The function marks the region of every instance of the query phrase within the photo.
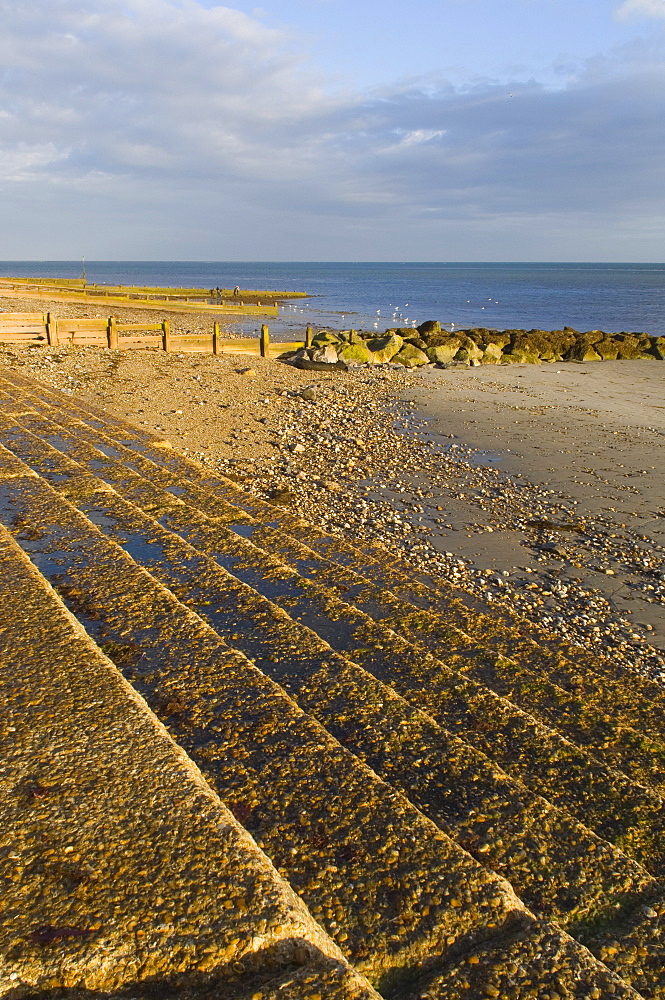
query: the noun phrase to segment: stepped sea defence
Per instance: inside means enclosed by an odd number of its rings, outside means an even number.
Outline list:
[[[604,730],[567,689],[581,673],[570,650],[539,652],[538,641],[472,607],[453,589],[410,578],[404,563],[379,548],[359,549],[246,492],[175,452],[169,443],[9,372],[0,383],[0,516],[13,571],[58,611],[54,619],[78,630],[90,658],[103,664],[108,683],[140,710],[200,782],[201,794],[234,814],[231,827],[256,855],[269,883],[293,899],[293,916],[274,931],[281,942],[298,923],[298,945],[281,959],[293,968],[272,972],[244,955],[257,931],[233,938],[243,962],[224,952],[238,997],[359,1000],[375,994],[340,957],[340,953],[389,1000],[505,997],[660,997],[665,989],[662,813],[659,771],[648,766],[659,754],[659,707],[631,712],[630,687],[623,676],[588,658],[608,702],[619,707],[621,724]],[[200,930],[177,967],[182,995],[203,998],[223,971],[216,951],[199,956]],[[34,947],[67,946],[91,966],[95,952],[88,924],[46,918]],[[136,981],[151,973],[115,952],[107,962],[104,984]],[[54,967],[45,973],[52,987],[83,985],[86,976]],[[631,731],[646,724],[653,748],[631,755]],[[234,905],[226,925],[212,924],[216,946],[233,932]],[[261,921],[245,896],[237,908],[248,927]],[[17,631],[8,628],[8,661],[18,662]],[[66,661],[54,660],[49,677],[66,677]],[[155,837],[170,835],[159,814]],[[159,890],[174,912],[183,904]],[[44,646],[34,644],[36,670]],[[241,969],[254,985],[236,982]],[[516,690],[505,687],[512,671]]]

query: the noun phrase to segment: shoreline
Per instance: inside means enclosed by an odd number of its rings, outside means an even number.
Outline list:
[[[425,372],[405,396],[415,402],[429,435],[455,435],[439,439],[459,443],[456,450],[503,486],[488,503],[481,498],[448,511],[447,528],[438,528],[435,547],[451,546],[477,571],[492,571],[484,597],[496,602],[507,599],[555,629],[576,596],[589,599],[592,611],[579,599],[579,615],[590,619],[588,633],[603,632],[595,617],[606,625],[628,620],[663,652],[665,648],[665,437],[664,376],[647,361],[613,362]],[[542,605],[530,600],[526,589],[536,581],[545,595]],[[523,516],[510,509],[520,497],[511,497],[511,491],[522,495]]]
[[[628,665],[661,677],[665,675],[665,609],[663,492],[665,409],[658,409],[663,385],[658,363],[633,361],[497,366],[412,372],[388,367],[357,367],[347,373],[305,372],[275,361],[226,356],[168,354],[151,350],[121,351],[3,345],[1,361],[170,440],[174,447],[212,469],[234,476],[247,490],[298,511],[306,519],[350,540],[373,539],[406,558],[415,569],[441,576],[495,609],[506,608],[572,643],[619,658]],[[648,406],[648,421],[635,419],[635,406]]]

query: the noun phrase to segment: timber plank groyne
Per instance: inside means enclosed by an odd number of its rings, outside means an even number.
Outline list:
[[[120,321],[113,315],[106,319],[73,317],[59,318],[50,312],[0,312],[0,344],[13,344],[23,347],[95,347],[113,350],[140,349],[153,349],[177,353],[210,353],[214,355],[231,354],[278,358],[284,354],[303,348],[312,333],[309,327],[305,341],[271,344],[268,326],[262,323],[259,337],[249,338],[223,338],[219,322],[215,321],[210,333],[172,335],[170,321],[166,320],[154,324],[143,321]]]
[[[167,309],[178,312],[202,312],[211,311],[236,315],[277,315],[278,303],[284,300],[306,298],[306,293],[296,292],[221,288],[142,286],[133,286],[89,283],[82,279],[64,279],[0,277],[0,295],[7,297],[40,300],[46,298],[55,301],[107,306],[111,303],[145,309]]]
[[[53,902],[33,892],[44,872],[44,842],[34,837],[10,913],[29,930],[5,946],[3,996],[25,996],[35,987],[108,990],[179,975],[186,995],[203,997],[221,981],[230,996],[369,998],[374,988],[385,999],[657,997],[665,996],[665,816],[661,762],[665,755],[662,690],[569,649],[544,649],[524,622],[511,626],[473,607],[462,591],[420,578],[378,547],[355,548],[176,453],[168,443],[13,372],[0,375],[0,536],[6,557],[2,605],[4,686],[21,724],[8,739],[15,768],[37,787],[36,808],[54,808],[70,741],[98,788],[95,714],[108,686],[118,693],[111,715],[121,732],[156,732],[171,756],[172,805],[141,821],[160,771],[144,780],[140,753],[131,767],[132,738],[108,768],[96,814],[80,796],[66,835],[80,858],[90,826],[117,831],[128,809],[145,830],[118,841],[116,853],[146,851],[142,877],[152,880],[175,824],[181,833],[182,863],[195,882],[177,891],[156,876],[135,924],[116,920],[112,949],[92,933],[91,911],[129,913],[135,894],[101,877],[93,903],[55,879]],[[215,902],[188,903],[208,864],[185,860],[209,835],[184,807],[190,781],[212,809],[222,810],[251,871],[260,871],[266,890],[222,892]],[[265,892],[286,909],[273,943],[259,946]],[[159,907],[168,907],[175,925],[184,906],[183,945],[163,946],[148,928],[165,923]],[[105,684],[58,652],[73,633]],[[10,819],[21,838],[35,816],[42,831],[47,818],[13,810]],[[57,706],[30,722],[32,697]],[[149,961],[137,929],[144,921],[152,950]],[[22,594],[28,594],[28,628],[22,633]],[[214,869],[233,881],[235,860]],[[31,647],[24,675],[21,634]],[[284,969],[267,968],[280,950]],[[55,709],[62,737],[51,734]]]

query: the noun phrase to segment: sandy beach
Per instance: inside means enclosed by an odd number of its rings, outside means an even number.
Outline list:
[[[659,363],[637,362],[501,366],[424,372],[407,392],[439,442],[455,441],[462,460],[501,472],[495,481],[505,483],[505,495],[479,507],[479,500],[446,498],[447,528],[438,526],[433,544],[453,549],[478,569],[489,568],[503,575],[502,593],[517,592],[518,604],[525,600],[524,588],[536,579],[551,591],[540,616],[556,616],[575,589],[590,592],[614,622],[622,617],[645,629],[654,644],[665,648],[665,404],[665,372]],[[502,520],[503,503],[516,490],[522,493],[522,515]]]
[[[604,652],[660,677],[665,670],[664,392],[665,366],[656,361],[407,370],[391,366],[361,366],[345,372],[304,372],[279,362],[247,357],[166,354],[152,350],[120,351],[2,345],[0,362],[152,431],[202,463],[236,478],[246,490],[298,510],[304,517],[352,540],[374,539],[402,555],[417,569],[445,577],[500,613],[521,616],[552,635]],[[186,319],[196,329],[197,317]]]

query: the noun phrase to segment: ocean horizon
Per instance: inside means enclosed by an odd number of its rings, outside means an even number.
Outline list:
[[[483,327],[502,329],[559,329],[567,325],[579,330],[600,329],[609,332],[635,331],[665,336],[665,263],[551,262],[307,262],[190,261],[78,261],[0,261],[0,274],[18,277],[78,278],[85,266],[86,281],[91,284],[178,286],[207,288],[230,287],[276,291],[301,291],[309,297],[280,306],[278,317],[270,320],[271,331],[277,334],[301,330],[309,323],[318,327],[373,329],[380,331],[392,326],[414,326],[431,318],[450,328]],[[256,318],[234,323],[236,332],[250,333],[256,329]]]

